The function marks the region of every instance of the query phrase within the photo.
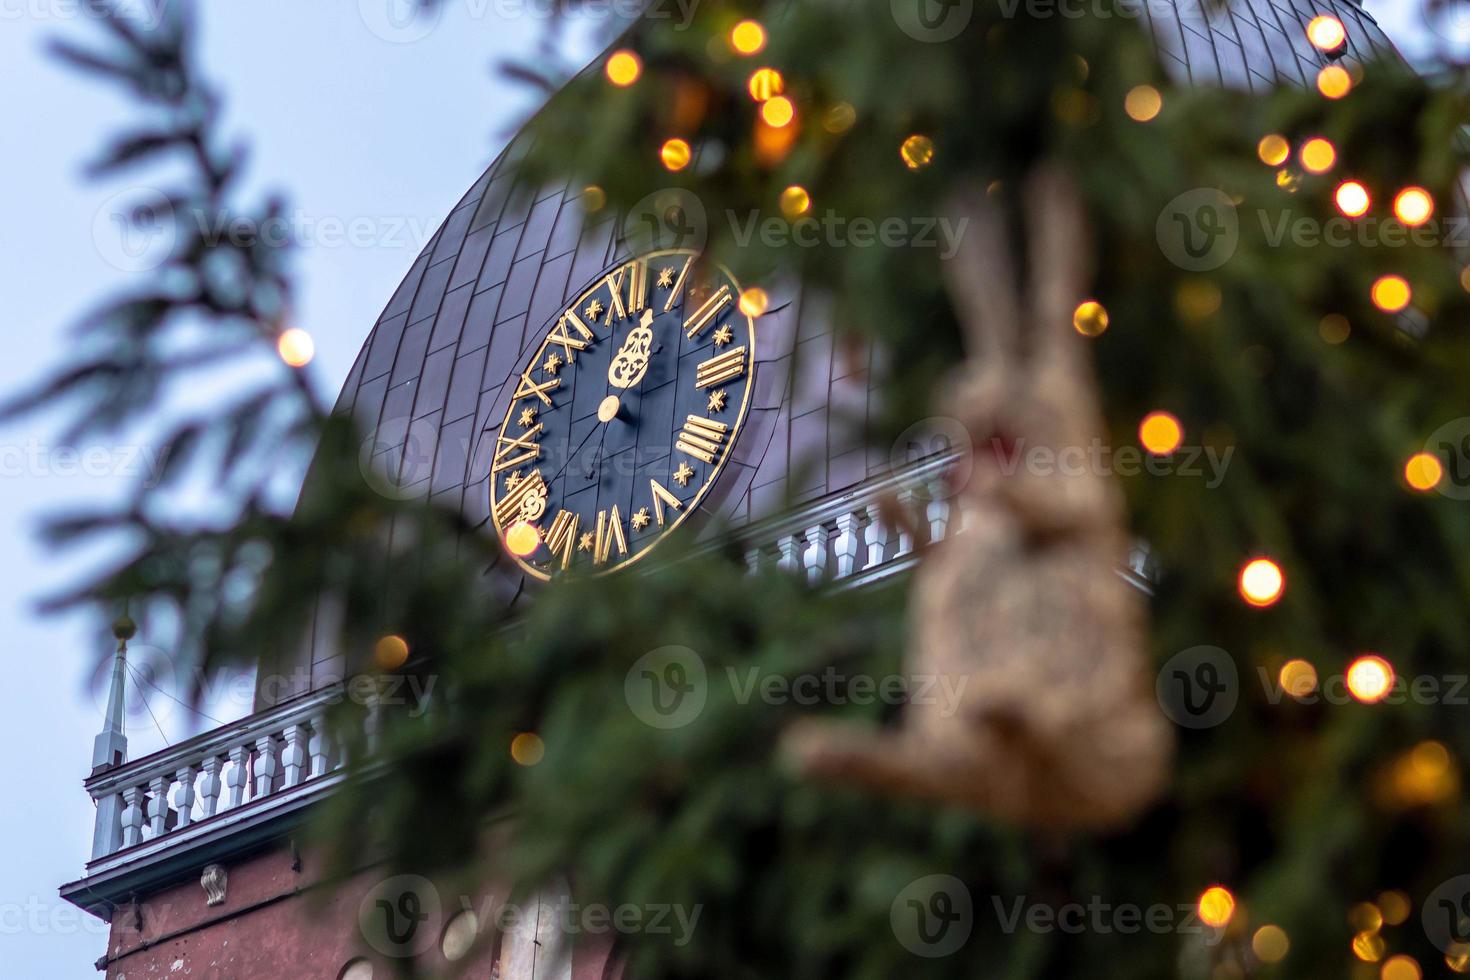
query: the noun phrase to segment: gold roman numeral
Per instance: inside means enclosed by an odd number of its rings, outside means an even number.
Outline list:
[[[718,355],[698,365],[696,373],[696,388],[700,389],[723,383],[741,376],[744,372],[746,348],[742,346]]]
[[[520,517],[523,502],[527,496],[545,492],[545,482],[539,470],[534,470],[530,476],[518,482],[496,505],[495,514],[502,529]]]
[[[546,542],[550,551],[561,556],[561,566],[564,570],[570,566],[575,550],[580,519],[578,514],[563,509],[557,514],[547,534]]]
[[[702,330],[713,322],[716,318],[731,301],[732,295],[728,284],[725,284],[707,300],[685,323],[686,334],[691,339],[695,338]]]
[[[694,260],[694,256],[688,256],[677,277],[666,300],[663,310],[668,313],[679,296],[687,274]]]
[[[665,505],[675,510],[682,509],[682,501],[655,479],[650,478],[650,484],[653,497],[655,515],[658,527],[663,527],[665,523]]]
[[[613,505],[610,512],[598,511],[594,543],[594,563],[599,564],[605,563],[611,552],[612,544],[616,543],[619,555],[625,555],[628,550],[621,517],[617,505]]]
[[[584,350],[595,338],[594,334],[581,320],[574,311],[566,311],[548,336],[547,343],[561,345],[566,355],[566,360],[570,362],[574,351]],[[569,325],[581,336],[575,337],[568,332]]]
[[[629,273],[629,289],[628,314],[640,313],[646,305],[647,289],[647,265],[645,259],[637,259],[628,265]]]
[[[606,277],[605,282],[609,291],[609,304],[604,324],[611,324],[615,312],[619,319],[627,319],[627,312],[622,299],[622,284],[626,273],[631,266],[625,265]]]
[[[497,439],[497,446],[492,467],[492,473],[498,473],[506,469],[517,467],[527,462],[534,461],[539,458],[541,448],[534,438],[545,428],[541,422],[536,424],[518,436],[507,436],[501,433]],[[510,458],[510,454],[517,450],[523,451]]]
[[[692,415],[687,416],[686,422],[677,439],[675,448],[706,463],[712,463],[724,440],[728,429],[727,424]]]
[[[533,382],[529,370],[523,374],[513,397],[513,401],[526,397],[534,396],[538,398],[547,406],[552,406],[552,400],[546,392],[555,389],[561,385],[561,378],[554,378],[541,383]]]

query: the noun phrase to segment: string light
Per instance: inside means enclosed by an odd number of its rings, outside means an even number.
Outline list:
[[[1282,961],[1290,950],[1290,943],[1287,934],[1281,927],[1269,924],[1261,927],[1254,934],[1251,941],[1252,950],[1260,961],[1265,964],[1273,964]]]
[[[1259,141],[1257,149],[1258,156],[1262,162],[1271,167],[1278,167],[1287,160],[1290,154],[1290,145],[1284,137],[1278,134],[1269,134]]]
[[[795,110],[792,101],[784,96],[774,96],[763,103],[761,107],[761,119],[768,125],[779,129],[787,125],[795,118]]]
[[[1387,313],[1397,313],[1405,309],[1412,301],[1412,291],[1408,283],[1403,277],[1396,275],[1385,275],[1375,280],[1371,288],[1371,298],[1376,307]]]
[[[1324,14],[1313,18],[1307,25],[1307,35],[1310,42],[1321,51],[1334,52],[1344,47],[1346,40],[1346,31],[1341,21],[1335,16]]]
[[[1349,321],[1343,316],[1339,314],[1328,314],[1319,322],[1318,329],[1319,335],[1323,341],[1334,346],[1345,342],[1350,335],[1351,329]]]
[[[1078,305],[1074,311],[1073,318],[1074,329],[1080,334],[1087,337],[1095,337],[1100,335],[1108,328],[1110,320],[1107,310],[1098,302],[1094,300],[1087,300]]]
[[[1301,179],[1300,175],[1287,168],[1283,168],[1277,172],[1276,179],[1277,186],[1290,193],[1296,193]]]
[[[1381,980],[1421,980],[1423,974],[1418,962],[1412,957],[1405,954],[1399,954],[1392,957],[1384,963],[1380,975]]]
[[[1446,966],[1452,971],[1459,974],[1470,973],[1470,944],[1458,943],[1451,943],[1445,955]]]
[[[757,53],[765,47],[766,41],[766,32],[759,22],[752,20],[744,20],[735,25],[730,34],[730,42],[732,47],[737,53],[747,56]]]
[[[1124,103],[1125,111],[1129,117],[1138,122],[1147,122],[1157,117],[1162,108],[1162,96],[1156,87],[1146,84],[1133,87],[1126,95]]]
[[[1318,677],[1315,667],[1310,663],[1301,659],[1292,659],[1283,665],[1279,673],[1279,682],[1283,691],[1293,698],[1300,699],[1308,697],[1317,689]]]
[[[1359,902],[1352,906],[1347,913],[1348,922],[1355,932],[1377,933],[1381,929],[1383,922],[1383,917],[1380,910],[1373,903],[1365,902]]]
[[[757,317],[763,314],[769,306],[769,296],[765,290],[759,287],[750,287],[741,292],[738,305],[741,312],[748,317]]]
[[[1347,671],[1346,680],[1349,692],[1357,700],[1366,704],[1379,703],[1390,691],[1394,681],[1394,673],[1391,665],[1383,658],[1375,654],[1365,654],[1352,661]]]
[[[688,142],[680,138],[673,138],[666,141],[660,149],[660,158],[662,163],[668,170],[676,172],[685,168],[690,162],[692,155],[692,151]]]
[[[507,530],[505,536],[506,548],[514,555],[521,558],[528,557],[540,547],[541,539],[539,530],[529,521],[522,520],[514,523]]]
[[[929,165],[932,161],[935,153],[933,141],[929,137],[919,134],[913,134],[906,138],[900,148],[900,154],[906,166],[913,170],[918,170]]]
[[[1397,890],[1390,890],[1380,894],[1376,903],[1381,911],[1385,923],[1392,926],[1400,925],[1407,920],[1412,910],[1408,896],[1404,892]]]
[[[1316,82],[1319,92],[1327,98],[1336,100],[1345,97],[1351,90],[1353,83],[1350,75],[1345,69],[1337,65],[1323,67],[1318,74]]]
[[[1238,591],[1242,598],[1253,607],[1264,608],[1273,605],[1279,600],[1284,590],[1284,573],[1276,562],[1268,558],[1257,558],[1248,562],[1241,568],[1238,578]]]
[[[397,668],[407,661],[409,654],[409,646],[404,638],[393,633],[382,637],[374,645],[374,661],[381,670],[392,670]]]
[[[315,351],[314,340],[308,332],[299,328],[290,328],[280,334],[277,341],[277,349],[279,357],[289,366],[295,368],[304,367],[312,361]]]
[[[1314,137],[1304,144],[1300,152],[1300,159],[1303,167],[1309,172],[1315,174],[1325,173],[1333,167],[1336,161],[1336,150],[1334,146],[1329,140],[1319,137]]]
[[[780,95],[784,90],[784,79],[778,71],[769,67],[762,67],[753,72],[749,78],[747,88],[752,98],[758,102],[764,102],[775,96]]]
[[[510,753],[515,762],[524,767],[534,766],[541,762],[545,753],[545,746],[543,741],[538,735],[528,732],[524,732],[515,736],[511,742]]]
[[[784,215],[789,218],[794,218],[807,212],[810,208],[810,196],[806,189],[798,185],[792,185],[783,190],[780,196],[780,207]]]
[[[1385,948],[1385,944],[1381,936],[1375,933],[1364,932],[1358,934],[1353,938],[1351,946],[1352,951],[1357,958],[1366,962],[1376,962],[1382,958]]]
[[[1200,918],[1205,924],[1215,928],[1221,928],[1228,924],[1234,914],[1236,902],[1232,893],[1223,886],[1216,885],[1208,888],[1202,893],[1198,901],[1198,909]]]
[[[1420,452],[1411,456],[1406,462],[1404,468],[1404,477],[1407,484],[1416,491],[1426,492],[1435,488],[1440,482],[1443,476],[1443,467],[1437,456],[1426,452]]]
[[[1395,216],[1404,224],[1411,227],[1424,224],[1432,216],[1434,208],[1433,199],[1426,190],[1420,187],[1408,187],[1399,192],[1394,201],[1393,206]]]
[[[850,103],[840,102],[831,107],[823,117],[823,126],[829,132],[835,134],[844,132],[856,122],[856,110]]]
[[[1167,455],[1175,451],[1182,442],[1183,432],[1180,422],[1174,415],[1164,411],[1154,411],[1145,416],[1140,424],[1138,432],[1139,441],[1149,453],[1156,455]]]
[[[1348,217],[1358,217],[1366,213],[1371,205],[1371,199],[1369,193],[1363,184],[1353,179],[1340,184],[1335,193],[1335,202],[1339,210]]]
[[[605,73],[611,83],[620,87],[626,87],[632,85],[640,76],[642,68],[641,62],[637,55],[629,50],[623,49],[613,53],[608,59],[605,66]]]
[[[606,193],[599,185],[588,185],[583,190],[584,209],[590,213],[600,211],[606,204]]]

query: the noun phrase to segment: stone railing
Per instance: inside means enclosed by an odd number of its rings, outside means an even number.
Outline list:
[[[329,706],[343,697],[339,686],[319,691],[200,735],[152,755],[95,774],[85,784],[97,807],[90,871],[113,856],[130,860],[218,827],[237,816],[263,814],[273,806],[302,803],[340,781],[345,760],[341,746],[335,745],[326,723]],[[371,727],[376,715],[370,706],[363,718]]]

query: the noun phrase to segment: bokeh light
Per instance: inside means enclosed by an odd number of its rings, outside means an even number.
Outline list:
[[[1282,961],[1290,950],[1290,943],[1286,932],[1279,926],[1269,924],[1261,927],[1253,934],[1251,942],[1252,950],[1258,959],[1265,964],[1273,964]]]
[[[280,334],[277,341],[277,348],[280,358],[289,366],[295,368],[304,367],[313,360],[315,352],[314,340],[308,332],[299,328],[290,328]]]
[[[1198,901],[1199,916],[1205,924],[1215,928],[1221,928],[1229,923],[1234,913],[1236,904],[1233,894],[1223,886],[1217,885],[1208,888],[1202,893]]]
[[[1310,662],[1300,659],[1291,659],[1283,665],[1278,676],[1280,686],[1285,693],[1294,698],[1301,699],[1309,696],[1317,689],[1318,675],[1315,668]]]
[[[521,766],[528,767],[539,764],[543,760],[545,753],[545,746],[543,741],[538,735],[528,732],[523,732],[515,736],[511,742],[510,753],[514,761]]]
[[[404,638],[393,633],[382,637],[374,645],[374,661],[379,668],[385,670],[393,670],[405,663],[409,655],[409,646]]]
[[[753,72],[749,78],[747,88],[752,98],[759,102],[764,102],[775,96],[780,95],[784,90],[784,79],[778,71],[769,67],[762,67]]]
[[[507,550],[517,557],[525,558],[531,555],[540,547],[541,541],[540,533],[536,526],[528,521],[521,520],[516,522],[509,527],[505,534],[505,542]]]
[[[1158,89],[1151,85],[1139,85],[1129,90],[1125,97],[1124,105],[1126,114],[1135,121],[1147,122],[1157,117],[1162,109],[1162,96]]]
[[[1257,149],[1258,156],[1264,164],[1274,167],[1278,167],[1287,160],[1290,154],[1290,145],[1284,137],[1278,134],[1269,134],[1259,141]]]
[[[750,287],[741,292],[738,305],[741,312],[748,317],[757,317],[763,314],[769,306],[769,297],[766,291],[759,287]]]
[[[765,47],[766,41],[766,32],[760,23],[754,20],[745,20],[736,24],[732,29],[730,35],[731,47],[739,54],[748,56],[757,53]]]
[[[1371,298],[1374,305],[1381,310],[1388,313],[1396,313],[1405,309],[1412,301],[1412,289],[1403,277],[1396,275],[1386,275],[1376,279],[1371,288]]]
[[[1381,980],[1421,980],[1423,974],[1418,962],[1412,957],[1405,954],[1398,954],[1388,959],[1383,965],[1380,975]]]
[[[1166,455],[1175,451],[1182,442],[1183,434],[1182,426],[1176,416],[1164,411],[1154,411],[1145,416],[1139,425],[1138,436],[1140,442],[1149,453],[1156,455]]]
[[[788,125],[795,117],[795,109],[791,100],[784,96],[774,96],[763,103],[760,110],[762,119],[767,125],[778,128]]]
[[[1346,31],[1341,21],[1335,16],[1324,14],[1313,18],[1307,25],[1307,35],[1310,42],[1321,51],[1328,52],[1335,52],[1346,44]]]
[[[1238,578],[1239,593],[1246,602],[1254,606],[1263,608],[1273,605],[1280,599],[1285,587],[1284,574],[1276,562],[1268,558],[1257,558],[1246,563],[1240,571]]]
[[[913,134],[906,138],[900,148],[901,157],[910,170],[918,170],[929,165],[934,158],[935,150],[933,142],[929,137],[919,134]]]
[[[1351,91],[1353,83],[1347,70],[1337,65],[1329,65],[1319,71],[1316,82],[1318,90],[1322,95],[1330,99],[1339,99],[1344,97]]]
[[[1366,704],[1374,704],[1384,699],[1392,688],[1394,680],[1394,672],[1391,665],[1382,657],[1375,654],[1365,654],[1352,661],[1347,670],[1346,679],[1349,692],[1357,700]]]
[[[626,87],[632,85],[640,76],[642,68],[641,62],[637,55],[628,49],[621,49],[609,56],[605,66],[605,73],[611,83],[620,87]]]
[[[784,215],[789,218],[794,218],[805,213],[810,210],[811,202],[810,196],[806,189],[799,185],[791,185],[784,189],[780,196],[780,207]]]
[[[1319,137],[1314,137],[1303,144],[1300,153],[1300,158],[1303,168],[1314,174],[1321,174],[1326,172],[1334,166],[1336,161],[1336,148],[1329,140]]]
[[[1110,320],[1107,310],[1098,302],[1094,300],[1087,300],[1078,305],[1074,311],[1073,318],[1073,326],[1076,331],[1084,336],[1093,337],[1099,336],[1108,328]]]
[[[1349,217],[1358,217],[1366,213],[1371,205],[1371,197],[1365,186],[1360,182],[1352,180],[1342,182],[1337,188],[1334,195],[1336,205],[1343,214]]]
[[[1420,187],[1409,187],[1402,190],[1396,195],[1393,205],[1394,215],[1404,224],[1412,227],[1424,224],[1432,216],[1434,208],[1433,200],[1428,191]]]
[[[1437,456],[1427,452],[1419,452],[1409,457],[1404,467],[1404,478],[1408,485],[1415,490],[1424,492],[1434,489],[1440,482],[1443,476],[1443,466]]]
[[[692,157],[692,151],[688,142],[680,138],[673,138],[666,141],[660,149],[660,158],[662,163],[668,170],[676,172],[685,168],[689,163]]]

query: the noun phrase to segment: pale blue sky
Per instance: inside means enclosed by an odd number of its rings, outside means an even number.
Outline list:
[[[491,75],[492,63],[533,46],[543,24],[532,13],[548,5],[530,0],[447,0],[438,23],[404,24],[388,0],[255,0],[204,5],[204,62],[226,97],[230,127],[252,141],[251,186],[283,189],[300,212],[299,229],[311,242],[299,254],[299,323],[317,338],[316,380],[331,399],[371,325],[427,237],[483,169],[530,105],[528,92]],[[92,807],[81,787],[101,713],[88,685],[100,639],[85,618],[40,618],[33,601],[79,566],[47,553],[32,535],[37,515],[68,501],[97,499],[127,484],[130,446],[93,446],[86,473],[69,472],[71,461],[50,442],[57,427],[38,419],[0,430],[0,615],[13,672],[0,689],[0,772],[8,791],[0,816],[0,958],[6,976],[37,978],[89,977],[104,948],[105,929],[55,897],[58,885],[79,875],[91,844]],[[0,0],[0,131],[6,143],[0,165],[0,287],[13,354],[0,361],[0,391],[9,393],[67,355],[66,327],[109,289],[127,283],[115,237],[108,237],[109,201],[130,183],[88,184],[79,169],[129,107],[112,92],[60,67],[43,55],[44,39],[57,33],[91,37],[72,0]],[[141,708],[129,718],[132,757],[136,758],[194,730],[186,710],[156,694]],[[1415,50],[1430,38],[1415,2],[1368,5],[1396,42]],[[225,694],[207,710],[218,719],[248,712],[248,702]],[[337,244],[331,237],[339,225],[361,236],[357,243]]]

